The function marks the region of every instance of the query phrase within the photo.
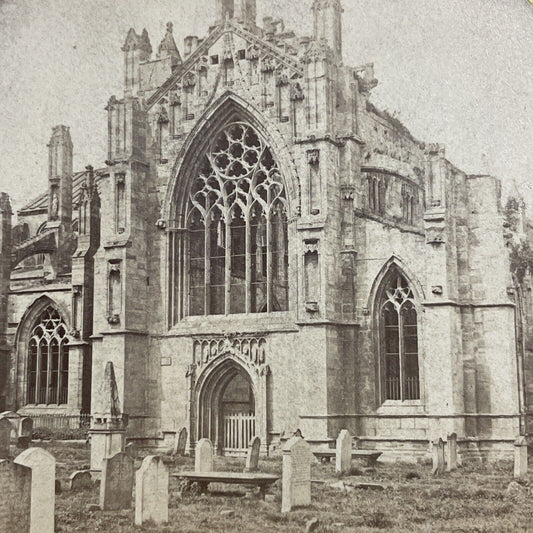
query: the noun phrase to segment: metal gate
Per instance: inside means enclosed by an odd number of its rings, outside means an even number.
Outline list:
[[[250,440],[255,436],[256,422],[254,413],[233,413],[224,415],[224,447],[223,451],[225,455],[241,455],[247,450]]]

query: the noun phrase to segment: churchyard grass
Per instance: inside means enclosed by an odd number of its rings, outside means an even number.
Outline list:
[[[211,484],[207,495],[180,494],[179,480],[170,477],[169,524],[162,526],[134,526],[134,510],[112,511],[89,510],[90,505],[98,506],[99,488],[74,492],[66,490],[56,496],[56,531],[64,533],[94,531],[120,533],[140,532],[165,533],[302,532],[308,520],[315,517],[320,520],[319,533],[372,532],[507,532],[532,531],[533,496],[513,500],[506,496],[506,488],[512,480],[513,464],[508,461],[491,464],[468,464],[454,472],[435,477],[431,476],[431,465],[384,464],[380,462],[374,472],[362,466],[352,469],[357,475],[335,476],[335,464],[313,464],[312,479],[321,482],[312,484],[312,506],[281,514],[281,481],[271,489],[272,498],[263,501],[245,498],[245,489],[234,486]],[[68,486],[68,477],[74,471],[89,467],[89,447],[81,443],[50,442],[40,444],[50,451],[57,459],[57,475],[65,490]],[[340,479],[349,484],[364,482],[379,483],[386,488],[382,491],[357,489],[348,492],[330,487]],[[245,459],[215,458],[215,470],[242,471]],[[164,459],[171,472],[193,469],[193,459],[166,457]],[[259,471],[281,475],[281,457],[259,460]],[[221,516],[222,510],[234,510],[234,516]],[[134,469],[140,468],[141,458],[137,458]]]

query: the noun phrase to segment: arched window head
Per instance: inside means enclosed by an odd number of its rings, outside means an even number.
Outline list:
[[[420,400],[419,364],[418,357],[418,337],[417,314],[413,292],[404,276],[395,269],[386,278],[381,293],[379,310],[380,334],[382,388],[384,400]]]
[[[68,367],[69,363],[67,330],[65,324],[57,310],[50,306],[43,310],[33,327],[28,345],[28,379],[27,404],[66,404],[68,400]]]
[[[221,130],[202,157],[197,175],[192,185],[186,216],[187,236],[183,243],[177,243],[174,248],[183,250],[185,267],[181,276],[186,282],[180,285],[180,276],[175,277],[182,294],[176,298],[182,308],[181,315],[212,315],[284,311],[288,309],[288,268],[287,205],[285,189],[278,165],[270,149],[255,129],[246,123],[236,122],[228,125]]]

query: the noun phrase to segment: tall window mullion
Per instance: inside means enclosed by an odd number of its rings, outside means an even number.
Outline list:
[[[225,273],[224,302],[225,314],[227,315],[231,313],[231,285],[232,278],[231,267],[232,251],[231,220],[230,222],[231,216],[227,214],[225,224]]]
[[[251,219],[250,221],[251,213],[250,198],[248,198],[248,203],[245,215],[245,312],[250,314],[252,307],[252,240]]]

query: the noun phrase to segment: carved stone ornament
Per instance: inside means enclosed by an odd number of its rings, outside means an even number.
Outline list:
[[[437,286],[432,286],[431,290],[433,295],[442,295],[443,293],[443,287],[439,285]]]
[[[275,70],[276,65],[274,59],[270,56],[265,56],[262,58],[261,65],[261,72],[265,73],[272,72]]]
[[[107,320],[110,325],[116,325],[120,323],[120,316],[117,314],[112,314],[114,315],[109,315],[107,316]]]
[[[79,339],[81,336],[80,331],[77,329],[75,328],[71,330],[70,329],[69,336],[75,339]]]
[[[174,107],[175,106],[180,106],[181,104],[181,98],[179,94],[175,91],[174,91],[169,94],[169,105]]]
[[[353,186],[349,185],[344,185],[346,186],[342,186],[341,191],[342,189],[342,195],[344,200],[353,201],[355,196],[355,190]]]
[[[191,88],[195,86],[196,84],[196,76],[191,72],[190,72],[185,75],[183,82],[183,86],[187,88]]]
[[[162,106],[160,106],[160,107],[157,118],[157,122],[160,124],[164,124],[169,122],[168,112],[167,111],[166,107]]]
[[[444,244],[445,242],[442,229],[438,228],[428,228],[426,231],[426,243],[429,244]]]
[[[319,253],[319,240],[317,239],[306,239],[304,242],[304,255],[315,253]]]
[[[291,101],[301,101],[305,99],[305,96],[302,88],[299,82],[293,82],[292,84],[291,82],[290,93],[290,97]]]
[[[277,73],[276,80],[276,86],[280,87],[287,86],[289,83],[289,74],[285,71],[281,71]]]
[[[317,148],[313,150],[309,150],[307,153],[308,160],[308,164],[309,164],[313,166],[318,165],[320,161],[320,152]]]
[[[159,229],[166,229],[167,225],[166,220],[162,219],[158,219],[156,223],[156,227]]]
[[[256,61],[258,60],[260,56],[260,52],[261,52],[259,47],[255,45],[252,45],[252,46],[248,48],[246,55],[249,60]]]
[[[200,369],[205,367],[218,358],[227,355],[231,355],[248,366],[253,368],[259,373],[264,372],[266,366],[266,351],[267,343],[266,338],[260,335],[236,335],[217,336],[193,339],[193,356],[194,366]]]

